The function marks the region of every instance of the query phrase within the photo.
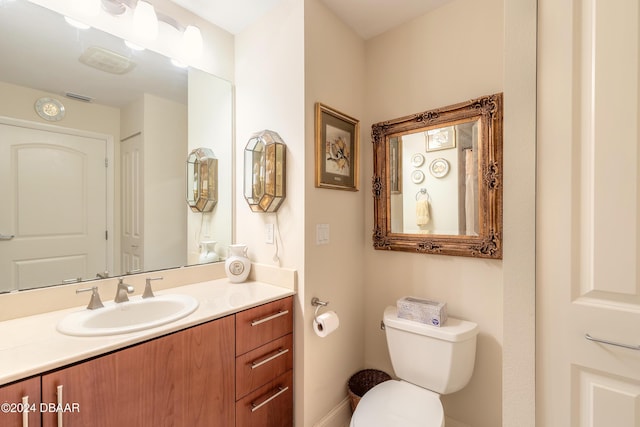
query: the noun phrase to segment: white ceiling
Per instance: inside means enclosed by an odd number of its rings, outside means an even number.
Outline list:
[[[368,39],[400,25],[426,13],[451,0],[322,0],[340,19],[364,39]],[[170,0],[233,34],[237,34],[283,0]]]

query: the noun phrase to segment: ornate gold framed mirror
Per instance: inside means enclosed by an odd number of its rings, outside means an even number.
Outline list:
[[[378,123],[372,125],[372,141],[374,145],[374,173],[373,177],[374,221],[373,245],[375,249],[407,251],[422,253],[502,259],[502,140],[503,96],[499,93],[448,106]]]

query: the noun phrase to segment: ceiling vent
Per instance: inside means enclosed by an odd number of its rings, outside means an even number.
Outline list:
[[[66,97],[80,101],[90,103],[93,101],[93,98],[85,95],[78,94],[71,92],[66,92],[65,95]]]
[[[79,58],[79,61],[84,64],[102,71],[114,74],[124,74],[132,70],[137,65],[126,57],[112,51],[96,46],[88,47]]]

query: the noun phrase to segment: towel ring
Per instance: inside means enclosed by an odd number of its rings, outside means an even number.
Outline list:
[[[317,320],[318,312],[321,307],[325,307],[330,303],[327,301],[322,301],[318,299],[320,298],[314,297],[313,297],[311,301],[312,306],[315,306],[314,319],[315,323],[319,323]]]
[[[417,202],[418,200],[421,195],[426,196],[427,201],[431,201],[430,196],[426,188],[420,188],[416,194],[415,198]]]

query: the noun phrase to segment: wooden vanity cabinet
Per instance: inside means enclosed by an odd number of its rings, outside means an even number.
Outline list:
[[[42,376],[42,397],[44,402],[60,402],[67,411],[62,413],[64,427],[95,427],[134,426],[138,427],[177,426],[227,427],[235,424],[234,403],[234,340],[234,315],[162,337],[56,371]],[[43,427],[57,427],[60,413],[43,413]],[[72,411],[75,403],[79,408],[78,412]]]
[[[183,427],[293,427],[293,297],[288,297],[222,318],[154,339],[29,379],[0,387],[0,403],[21,403],[26,395],[35,410],[28,413],[28,427],[155,427],[162,426]],[[24,427],[23,414],[1,412],[0,427]]]
[[[293,297],[288,297],[241,312],[236,315],[236,426],[241,427],[293,427]]]
[[[0,412],[0,426],[7,427],[22,427],[27,425],[30,427],[41,427],[40,406],[40,377],[35,377],[4,386],[0,387],[0,404],[2,404],[2,412]],[[26,414],[22,412],[27,408]]]

